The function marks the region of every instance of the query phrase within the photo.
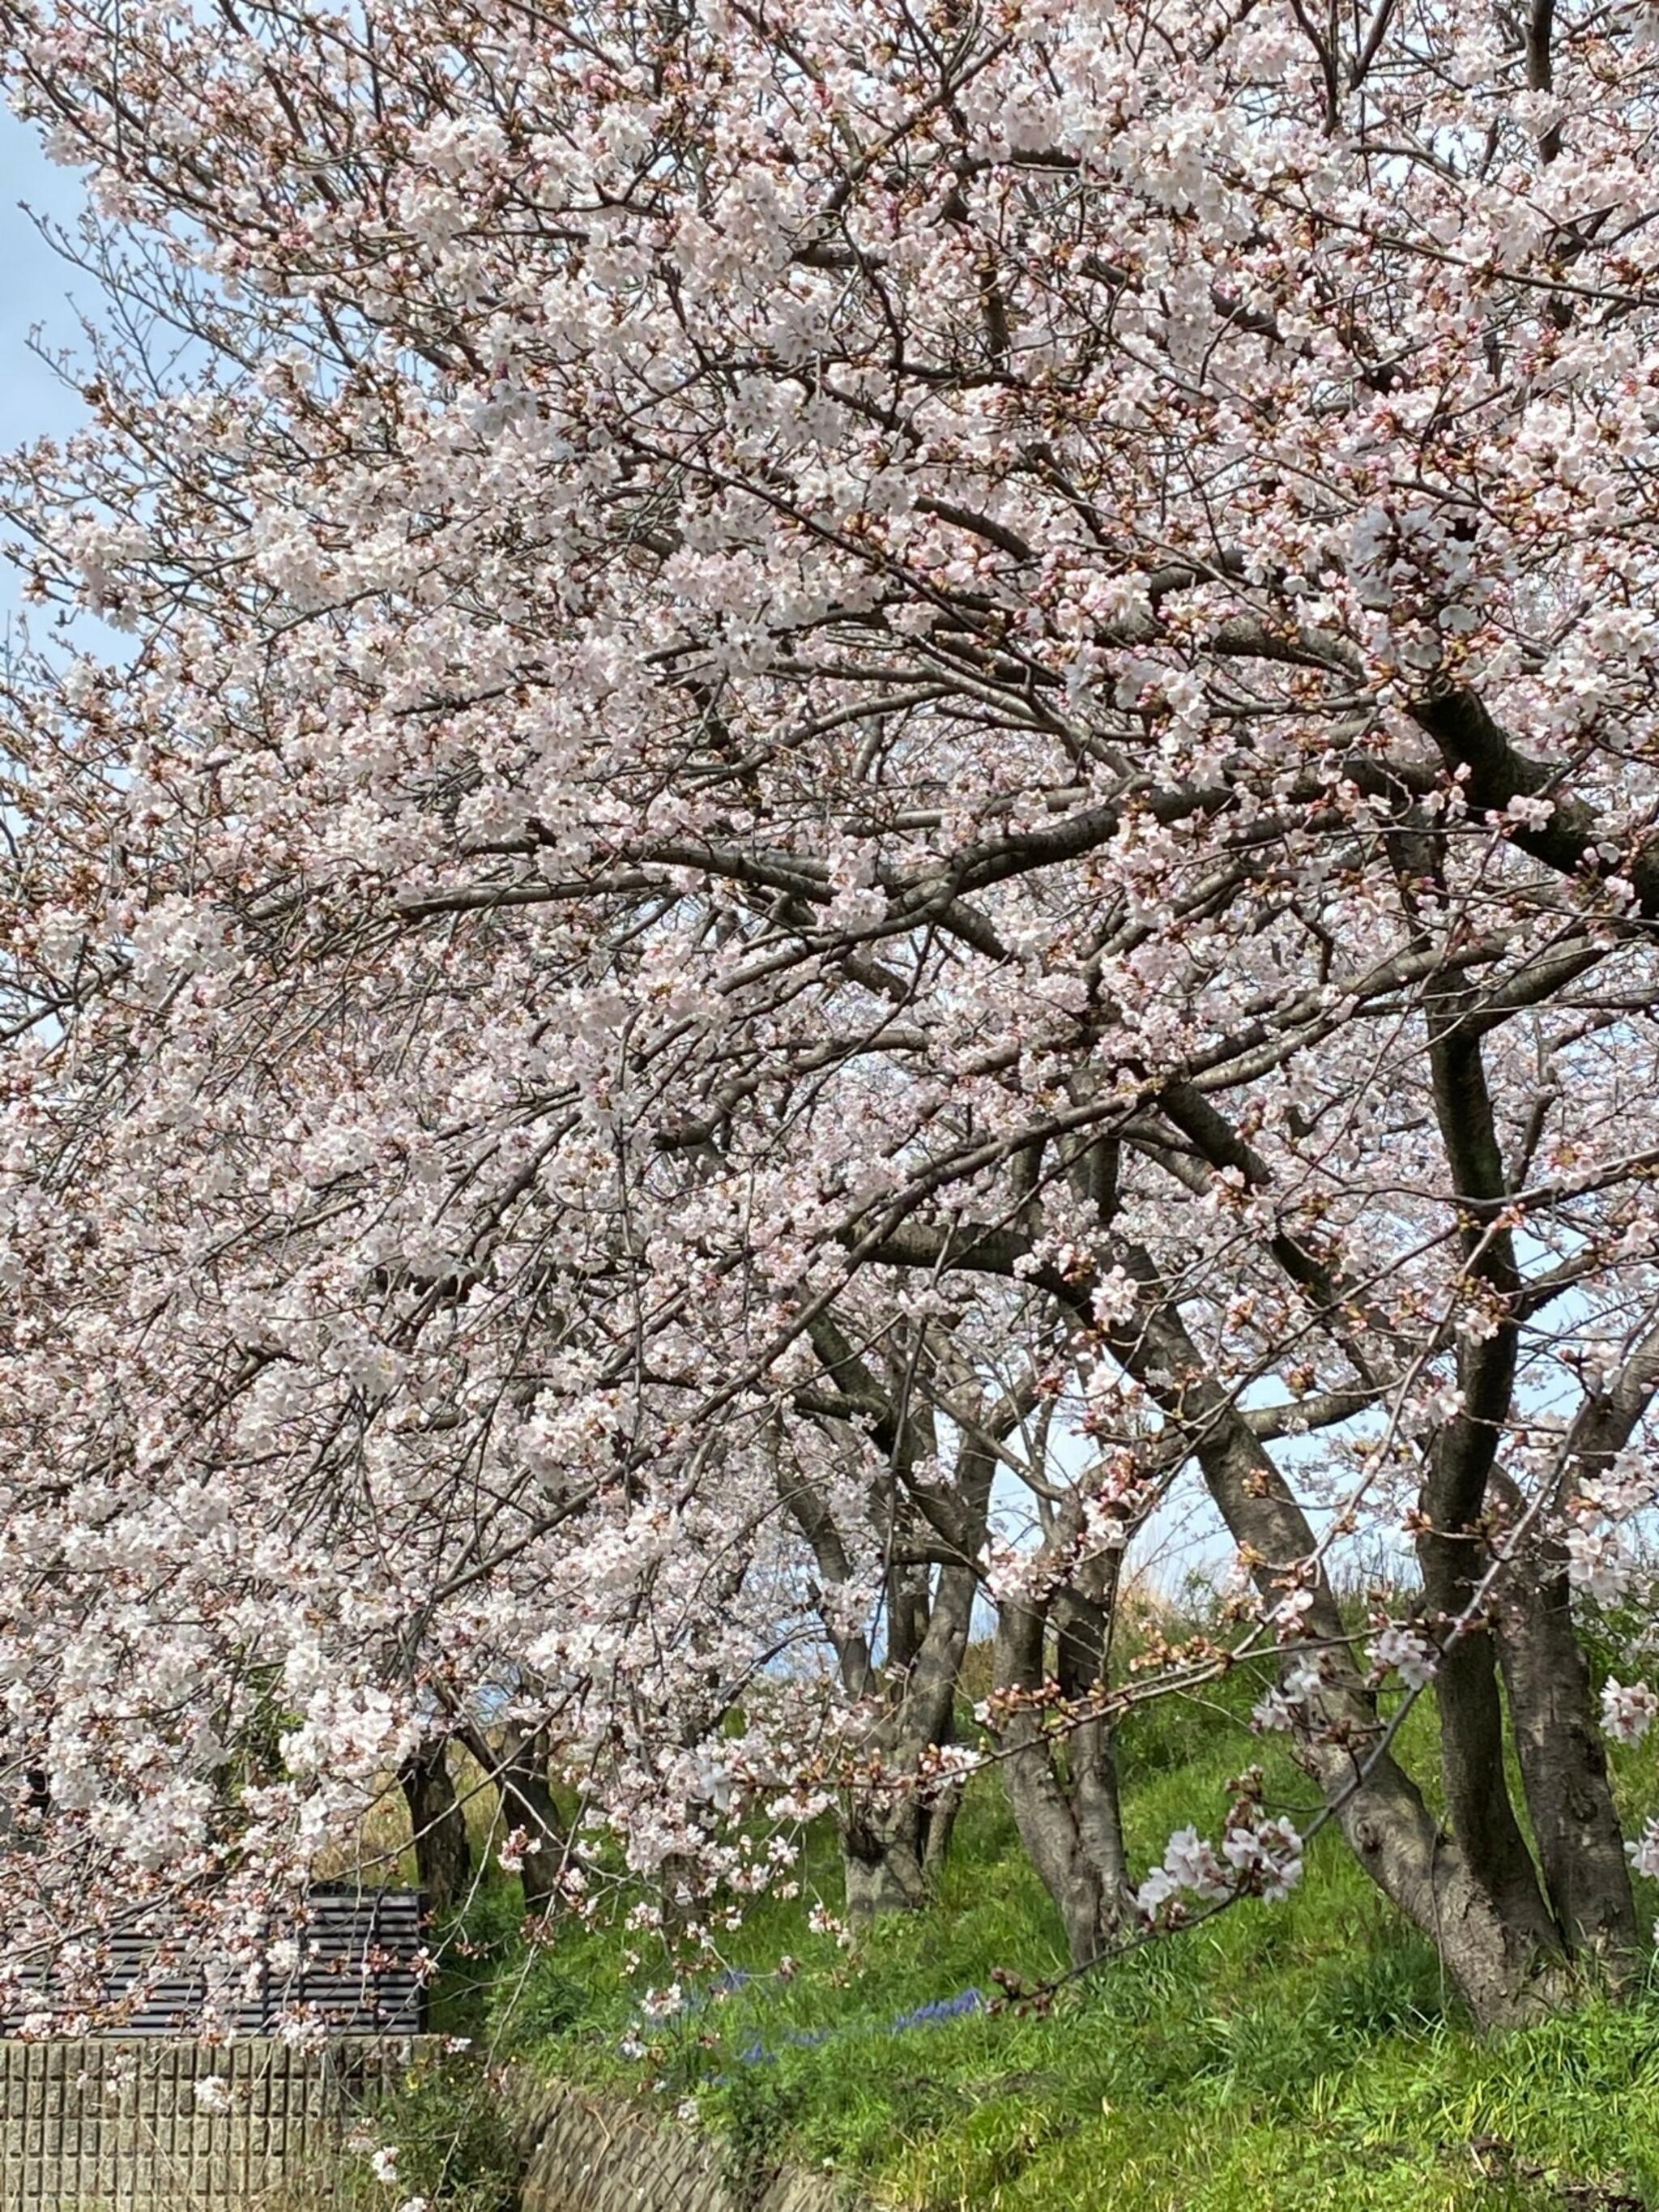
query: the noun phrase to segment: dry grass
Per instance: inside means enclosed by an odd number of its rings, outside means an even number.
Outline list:
[[[379,1778],[375,1797],[353,1834],[325,1850],[315,1863],[318,1879],[328,1881],[360,1881],[366,1885],[416,1884],[416,1872],[407,1803],[394,1774],[388,1772]],[[483,1863],[497,1839],[500,1824],[496,1795],[477,1761],[461,1746],[452,1744],[448,1753],[449,1775],[463,1807],[475,1864]]]

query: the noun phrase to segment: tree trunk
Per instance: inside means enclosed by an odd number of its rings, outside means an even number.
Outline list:
[[[1322,1573],[1310,1587],[1314,1602],[1303,1619],[1306,1632],[1324,1645],[1325,1683],[1295,1744],[1299,1763],[1317,1779],[1360,1863],[1391,1899],[1434,1943],[1478,2025],[1494,2027],[1522,2024],[1565,2000],[1573,1987],[1547,1928],[1530,1909],[1513,1923],[1460,1838],[1444,1831],[1430,1813],[1417,1787],[1390,1754],[1377,1748],[1382,1732],[1375,1699],[1346,1656],[1344,1623]],[[1267,1562],[1303,1560],[1315,1555],[1313,1534],[1269,1457],[1217,1390],[1215,1413],[1219,1435],[1200,1451],[1213,1497],[1242,1542],[1251,1543],[1265,1562],[1256,1577],[1266,1595],[1280,1589]]]
[[[957,1491],[947,1495],[908,1488],[900,1474],[937,1443],[930,1417],[901,1410],[867,1364],[826,1317],[814,1329],[814,1342],[838,1389],[872,1418],[875,1433],[891,1455],[895,1478],[883,1488],[878,1517],[895,1553],[920,1538],[944,1550],[945,1562],[935,1571],[922,1560],[896,1557],[886,1574],[887,1650],[878,1668],[866,1635],[827,1622],[847,1693],[871,1711],[862,1747],[884,1777],[871,1789],[850,1790],[841,1816],[845,1901],[850,1918],[865,1921],[885,1911],[917,1909],[932,1894],[948,1852],[961,1787],[950,1782],[925,1788],[927,1754],[954,1739],[957,1686],[978,1589],[978,1559],[985,1535],[995,1459],[981,1437],[968,1436],[958,1452]],[[820,1490],[779,1462],[779,1495],[809,1543],[826,1589],[844,1587],[851,1571],[840,1531]]]
[[[939,1790],[925,1806],[922,1865],[924,1879],[929,1895],[935,1894],[946,1863],[963,1796],[963,1784],[955,1780]],[[940,1726],[937,1741],[942,1745],[957,1741],[953,1680],[951,1709]]]
[[[1630,1979],[1638,1952],[1636,1914],[1623,1838],[1608,1783],[1606,1753],[1592,1712],[1589,1670],[1572,1626],[1567,1577],[1565,1571],[1508,1593],[1499,1615],[1498,1638],[1530,1820],[1554,1917],[1574,1956],[1597,1964],[1615,1988]]]
[[[479,1729],[468,1729],[464,1737],[468,1749],[497,1790],[501,1818],[507,1831],[522,1830],[527,1847],[519,1872],[526,1915],[540,1917],[553,1902],[568,1842],[559,1808],[548,1779],[548,1755],[544,1735],[508,1723],[497,1748]]]
[[[1161,1301],[1132,1327],[1113,1331],[1113,1351],[1162,1407],[1192,1434],[1206,1486],[1231,1533],[1253,1562],[1251,1571],[1263,1598],[1278,1603],[1298,1578],[1311,1601],[1301,1621],[1304,1635],[1322,1649],[1323,1683],[1294,1740],[1298,1762],[1316,1778],[1361,1865],[1403,1912],[1431,1939],[1478,2025],[1495,2027],[1521,2024],[1571,1998],[1576,1984],[1556,1947],[1540,1938],[1533,1915],[1513,1925],[1468,1853],[1431,1814],[1415,1784],[1380,1743],[1382,1730],[1375,1699],[1349,1657],[1345,1625],[1324,1572],[1298,1565],[1318,1558],[1313,1532],[1271,1456],[1252,1432],[1226,1391],[1209,1376],[1177,1314]],[[1129,1247],[1125,1264],[1150,1289],[1157,1279],[1145,1253]]]
[[[1635,1910],[1620,1826],[1611,1795],[1605,1751],[1593,1706],[1589,1670],[1574,1627],[1565,1547],[1550,1533],[1533,1554],[1515,1560],[1501,1591],[1496,1631],[1529,1814],[1550,1902],[1571,1950],[1616,1988],[1629,1980],[1639,1954]],[[1629,1441],[1659,1382],[1659,1330],[1638,1341],[1610,1389],[1587,1401],[1576,1422],[1562,1486],[1600,1477]],[[1520,1526],[1527,1504],[1515,1484],[1500,1469],[1492,1486],[1502,1515],[1511,1528]]]
[[[865,1922],[884,1912],[919,1910],[934,1898],[945,1867],[962,1795],[961,1784],[951,1782],[925,1798],[912,1786],[887,1802],[857,1801],[843,1814],[841,1829],[846,1906],[850,1919]],[[955,1740],[954,1714],[938,1723],[930,1741],[939,1745]],[[917,1717],[924,1726],[933,1715],[933,1700],[924,1699],[927,1710]],[[954,1693],[955,1667],[950,1678]]]
[[[946,1864],[963,1798],[962,1784],[953,1783],[942,1790],[928,1808],[923,1856],[923,1872],[930,1895],[937,1893],[938,1886]]]
[[[927,1752],[953,1740],[956,1687],[972,1610],[976,1582],[967,1571],[948,1567],[940,1571],[925,1634],[901,1682],[889,1686],[890,1708],[872,1726],[866,1739],[870,1750],[893,1772],[893,1790],[854,1794],[842,1819],[846,1904],[850,1917],[866,1920],[885,1911],[917,1909],[929,1899],[943,1868],[954,1823],[959,1787],[949,1784],[935,1796],[921,1794],[915,1779]]]
[[[1492,1636],[1484,1628],[1466,1630],[1443,1650],[1433,1685],[1439,1711],[1443,1785],[1451,1827],[1502,1920],[1522,1944],[1540,1957],[1565,1948],[1564,1936],[1545,1901],[1533,1860],[1512,1805],[1504,1763],[1504,1729]],[[1418,1548],[1427,1603],[1443,1623],[1458,1618],[1468,1605],[1478,1577],[1489,1563],[1472,1528],[1445,1534],[1436,1529],[1419,1536]]]
[[[996,1688],[1007,1698],[1000,1727],[1003,1777],[1021,1838],[1060,1917],[1073,1964],[1085,1966],[1103,1954],[1117,1929],[1129,1895],[1111,1731],[1104,1718],[1090,1718],[1054,1736],[1043,1724],[1044,1693],[1050,1686],[1043,1658],[1050,1605],[1060,1616],[1055,1687],[1070,1701],[1085,1699],[1103,1690],[1103,1642],[1097,1622],[1115,1600],[1118,1559],[1111,1554],[1109,1574],[1098,1577],[1100,1595],[1087,1601],[1094,1620],[1085,1627],[1083,1610],[1058,1593],[1054,1601],[1011,1597],[1000,1607],[995,1664]]]
[[[1500,1589],[1495,1631],[1530,1820],[1553,1914],[1573,1956],[1591,1965],[1615,1988],[1629,1980],[1639,1953],[1636,1914],[1621,1828],[1612,1797],[1605,1750],[1594,1711],[1589,1673],[1574,1626],[1565,1551],[1557,1540],[1547,1538],[1534,1558],[1516,1560]],[[1493,1486],[1512,1525],[1524,1505],[1513,1484],[1500,1474]]]
[[[885,1912],[918,1910],[928,1900],[929,1881],[926,1856],[926,1808],[910,1794],[889,1807],[876,1808],[865,1801],[843,1816],[841,1829],[846,1908],[850,1920],[866,1921]]]
[[[520,1875],[526,1911],[530,1917],[542,1917],[555,1899],[567,1841],[559,1809],[548,1779],[545,1747],[539,1735],[532,1735],[512,1744],[499,1770],[502,1814],[509,1826],[525,1830],[527,1845]]]
[[[1435,1684],[1448,1811],[1461,1854],[1491,1911],[1474,1899],[1457,1933],[1448,1934],[1436,1879],[1428,1881],[1429,1929],[1446,1956],[1455,1944],[1464,1958],[1457,1973],[1476,2012],[1531,2005],[1536,1984],[1561,1984],[1560,1952],[1628,1960],[1635,1939],[1628,1877],[1562,1575],[1558,1589],[1512,1578],[1499,1618],[1462,1632],[1446,1650]],[[1511,1232],[1499,1213],[1509,1186],[1476,1024],[1467,1024],[1468,994],[1449,975],[1431,989],[1431,1065],[1436,1112],[1454,1185],[1469,1208],[1460,1231],[1467,1266],[1490,1296],[1493,1328],[1457,1346],[1461,1407],[1436,1439],[1422,1502],[1426,1524],[1418,1543],[1428,1605],[1442,1627],[1466,1615],[1492,1556],[1484,1539],[1489,1498],[1507,1496],[1513,1523],[1522,1506],[1496,1455],[1512,1407],[1522,1291]],[[1370,1382],[1370,1349],[1353,1330],[1368,1320],[1385,1346],[1394,1326],[1386,1313],[1370,1313],[1364,1292],[1334,1278],[1316,1249],[1280,1236],[1274,1256],[1328,1317],[1362,1379]],[[1625,1443],[1659,1374],[1659,1332],[1636,1348],[1614,1390],[1582,1420],[1574,1443],[1582,1461],[1607,1455]],[[1269,1170],[1198,1091],[1179,1085],[1165,1095],[1166,1110],[1215,1167],[1231,1167],[1258,1189],[1273,1181]],[[1439,878],[1444,854],[1420,821],[1397,825],[1395,857],[1412,908],[1417,881]],[[1535,1866],[1514,1809],[1504,1766],[1505,1728],[1497,1668],[1501,1662],[1539,1863]],[[1376,1858],[1419,1856],[1419,1820],[1401,1799],[1388,1820],[1370,1822]],[[1365,1741],[1369,1724],[1359,1711],[1356,1743]],[[1422,1881],[1401,1872],[1398,1879],[1420,1893]],[[1493,1928],[1478,1940],[1474,1929],[1490,1917]],[[1229,1521],[1243,1540],[1243,1512]]]
[[[428,1911],[443,1916],[454,1910],[465,1896],[472,1869],[471,1853],[464,1816],[448,1769],[446,1742],[424,1747],[404,1764],[398,1778],[408,1806],[420,1886]]]

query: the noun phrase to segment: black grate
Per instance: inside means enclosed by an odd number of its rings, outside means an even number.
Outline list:
[[[422,1948],[420,1893],[412,1890],[320,1888],[307,1893],[303,1917],[271,1929],[273,1938],[289,1937],[299,1948],[298,1963],[285,1973],[263,1962],[256,1989],[239,1989],[234,2006],[216,2009],[242,2035],[269,2035],[282,2020],[300,2013],[336,2035],[420,2033],[424,2027],[424,1988],[416,1966]],[[198,1966],[170,1967],[164,1943],[153,1933],[134,1929],[110,1938],[104,2007],[91,2032],[97,2036],[179,2039],[200,2030],[208,2001],[210,1972]],[[0,2018],[0,2034],[16,2035],[23,2024],[21,2017]],[[53,2008],[55,1992],[49,1975],[41,1993],[42,2010]]]

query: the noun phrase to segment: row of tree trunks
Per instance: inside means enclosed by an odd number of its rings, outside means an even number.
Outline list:
[[[494,1741],[481,1729],[465,1727],[454,1739],[468,1751],[496,1797],[498,1823],[506,1832],[521,1831],[526,1844],[520,1876],[526,1915],[539,1918],[546,1914],[557,1894],[557,1881],[568,1838],[550,1781],[546,1746],[539,1734],[509,1723]],[[398,1778],[408,1808],[419,1884],[431,1914],[443,1917],[464,1904],[476,1873],[464,1805],[454,1785],[448,1740],[436,1738],[404,1763]]]
[[[1513,1353],[1501,1328],[1462,1356],[1462,1411],[1431,1443],[1419,1547],[1426,1625],[1444,1645],[1431,1692],[1439,1711],[1445,1817],[1438,1820],[1391,1750],[1305,1516],[1231,1395],[1211,1376],[1145,1252],[1125,1247],[1117,1258],[1143,1293],[1135,1317],[1109,1335],[1114,1354],[1188,1440],[1212,1498],[1271,1606],[1298,1588],[1307,1601],[1285,1661],[1316,1654],[1320,1680],[1295,1733],[1295,1750],[1363,1867],[1435,1944],[1476,2020],[1510,2026],[1570,1998],[1589,1976],[1617,1986],[1636,1955],[1635,1918],[1626,1857],[1560,1547],[1522,1542],[1528,1504],[1495,1462],[1492,1440],[1513,1390]],[[910,1462],[938,1443],[934,1428],[833,1334],[819,1346],[846,1404],[875,1419],[892,1472],[872,1505],[889,1540],[885,1649],[878,1662],[864,1636],[834,1631],[845,1689],[870,1709],[864,1745],[875,1780],[848,1798],[841,1820],[848,1908],[855,1919],[921,1906],[936,1890],[960,1796],[957,1785],[926,1786],[933,1754],[952,1741],[961,1670],[978,1595],[995,1456],[991,1431],[963,1437],[954,1486],[939,1492],[908,1481]],[[1026,1595],[999,1601],[994,1676],[1000,1766],[1025,1849],[1055,1905],[1075,1963],[1099,1958],[1121,1933],[1130,1889],[1109,1711],[1111,1642],[1122,1554],[1105,1550],[1079,1562],[1075,1509],[1052,1513]],[[533,1844],[522,1865],[526,1911],[547,1910],[565,1843],[544,1744],[520,1730],[469,1746],[498,1791],[503,1820]],[[458,1899],[472,1874],[464,1823],[441,1751],[411,1761],[404,1772],[423,1888],[440,1907]],[[1644,1345],[1572,1437],[1569,1473],[1595,1474],[1627,1440],[1659,1377],[1659,1337]],[[848,1580],[849,1555],[822,1495],[781,1464],[779,1492],[811,1547],[827,1592]],[[1468,1150],[1468,1123],[1479,1119],[1479,1070],[1447,1049],[1443,1103],[1466,1132],[1453,1156],[1464,1179],[1480,1183],[1491,1163]],[[1499,1298],[1514,1288],[1487,1243],[1480,1255]],[[1511,1745],[1521,1777],[1525,1824],[1504,1771]]]

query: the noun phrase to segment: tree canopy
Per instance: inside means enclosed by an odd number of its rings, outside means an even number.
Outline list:
[[[1080,1964],[1117,1935],[1296,1878],[1297,1829],[1243,1793],[1136,1877],[1117,1830],[1112,1722],[1127,1703],[1274,1654],[1261,1725],[1289,1729],[1317,1802],[1490,2022],[1632,1962],[1639,1939],[1599,1725],[1646,1726],[1639,1650],[1599,1701],[1581,1616],[1620,1603],[1639,1644],[1659,1339],[1655,925],[1659,920],[1659,185],[1656,47],[1638,9],[1382,0],[1370,17],[1209,0],[825,0],[299,6],[0,3],[12,96],[94,193],[81,252],[107,288],[82,368],[88,428],[17,456],[3,497],[37,593],[131,634],[125,665],[64,653],[13,669],[3,738],[0,1635],[9,1761],[47,1779],[34,1850],[0,1862],[13,1976],[143,1899],[224,1918],[297,1879],[405,1762],[504,1720],[589,1824],[539,1838],[573,1902],[616,1848],[694,1914],[780,1879],[799,1820],[839,1809],[854,1903],[913,1901],[966,1765],[998,1764]],[[1206,1495],[1236,1551],[1230,1636],[1128,1677],[1113,1660],[1123,1569],[1154,1515]],[[997,1679],[979,1746],[953,1741],[957,1667],[978,1607],[995,1622]],[[1443,1770],[1430,1798],[1395,1755],[1397,1690],[1436,1703]],[[1368,1541],[1400,1564],[1368,1626],[1340,1602],[1334,1565]]]

